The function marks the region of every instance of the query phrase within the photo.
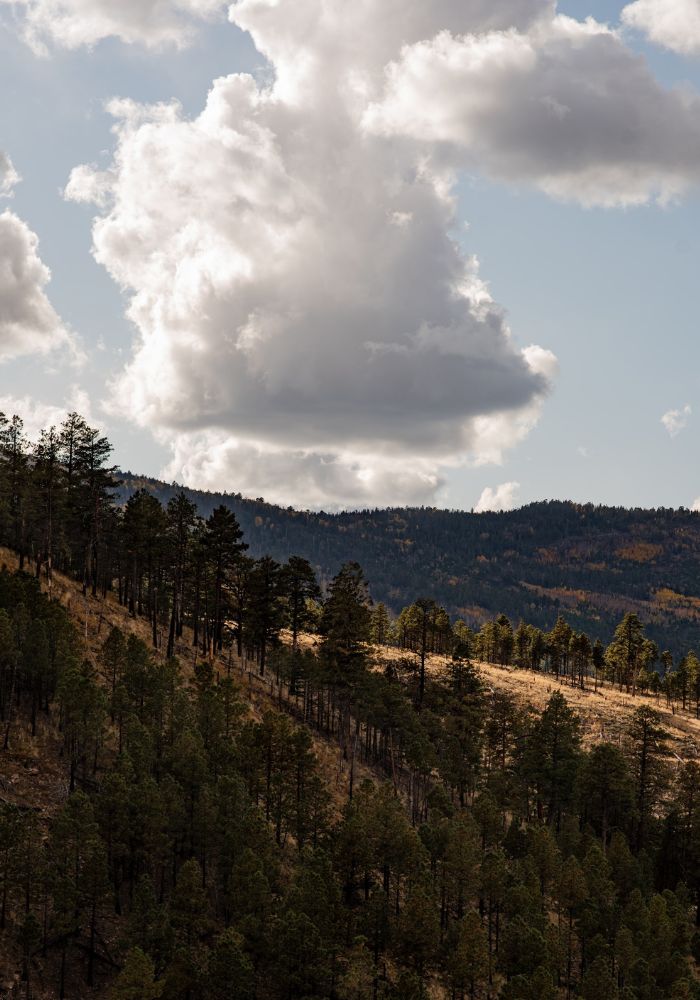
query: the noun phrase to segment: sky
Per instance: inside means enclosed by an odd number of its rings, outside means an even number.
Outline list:
[[[233,491],[293,506],[330,509],[413,504],[499,510],[548,497],[630,506],[700,506],[700,468],[697,457],[700,393],[697,280],[700,245],[700,0],[355,0],[110,0],[0,0],[0,411],[22,414],[29,437],[75,408],[110,435],[120,467],[201,488]]]

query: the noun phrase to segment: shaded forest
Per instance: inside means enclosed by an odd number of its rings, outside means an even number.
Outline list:
[[[218,504],[203,518],[182,491],[162,505],[149,491],[137,491],[122,505],[108,441],[75,414],[30,446],[18,420],[0,421],[0,539],[20,571],[0,570],[0,944],[5,995],[30,1000],[105,997],[114,1000],[384,1000],[502,998],[506,1000],[685,1000],[700,997],[700,767],[697,746],[677,754],[655,705],[661,701],[700,713],[700,662],[690,649],[678,657],[655,641],[635,612],[624,613],[602,642],[558,615],[548,629],[498,613],[479,627],[453,615],[421,586],[398,614],[371,598],[370,578],[355,559],[321,581],[303,554],[277,559],[253,552],[234,512]],[[565,699],[565,685],[649,692],[643,704],[627,714],[619,739],[584,745],[580,719]],[[553,691],[541,712],[483,683],[478,658],[550,677]],[[52,774],[52,795],[39,794]]]

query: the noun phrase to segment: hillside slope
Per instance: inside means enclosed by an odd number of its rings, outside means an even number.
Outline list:
[[[679,655],[700,643],[700,515],[684,509],[632,510],[551,501],[533,504],[511,512],[477,514],[428,508],[378,510],[335,514],[303,512],[229,494],[186,490],[205,518],[221,502],[235,512],[254,556],[269,554],[281,561],[293,553],[309,558],[323,580],[329,580],[346,560],[358,560],[366,572],[375,601],[383,601],[396,612],[422,594],[432,596],[452,614],[476,625],[502,612],[548,629],[561,610],[574,626],[606,641],[623,613],[634,610],[647,623],[649,636]],[[124,472],[121,499],[144,487],[165,503],[181,488]]]
[[[73,579],[56,571],[51,589],[80,634],[81,677],[105,690],[101,725],[92,728],[89,711],[76,731],[86,738],[75,794],[70,795],[63,686],[32,736],[22,685],[9,748],[0,754],[0,831],[20,830],[17,847],[4,849],[8,919],[0,924],[0,994],[38,1000],[166,997],[170,1000],[220,1000],[224,998],[372,1000],[466,995],[464,975],[439,945],[438,884],[452,921],[468,918],[480,947],[476,997],[571,997],[572,979],[591,984],[583,968],[583,916],[569,922],[568,937],[555,911],[561,896],[558,877],[535,897],[535,911],[553,943],[551,968],[513,954],[508,943],[524,922],[510,907],[497,918],[504,926],[501,950],[493,933],[491,904],[478,910],[482,882],[462,870],[482,871],[497,856],[505,879],[517,879],[525,850],[534,864],[544,843],[552,871],[577,871],[597,885],[605,866],[586,798],[570,824],[540,826],[531,808],[507,830],[503,808],[511,815],[511,782],[541,770],[540,750],[547,754],[547,727],[555,717],[565,762],[570,749],[585,781],[597,751],[621,763],[629,752],[635,710],[659,702],[620,693],[608,683],[599,691],[570,688],[549,675],[478,664],[479,687],[444,657],[429,657],[426,709],[414,714],[402,689],[412,668],[398,649],[375,647],[363,687],[371,702],[357,701],[355,748],[348,763],[341,726],[295,730],[273,706],[299,719],[299,708],[332,705],[339,696],[288,685],[234,655],[201,660],[186,629],[176,650],[182,664],[172,675],[161,644],[148,654],[151,626],[108,595],[94,598]],[[675,791],[697,772],[700,720],[661,707],[659,736],[668,788],[659,789],[654,844],[672,826]],[[649,902],[649,925],[663,905],[675,916],[682,951],[658,948],[666,964],[653,966],[652,989],[668,979],[668,988],[629,997],[686,998],[696,972],[689,893],[686,882]],[[144,643],[127,654],[115,702],[102,646],[113,625]],[[388,923],[386,959],[378,964],[357,934],[378,911]],[[471,774],[475,749],[486,784],[457,811],[455,785]],[[245,915],[230,929],[225,878],[229,857],[238,858],[236,903]],[[307,801],[320,835],[306,851],[295,840]],[[613,866],[621,850],[628,872],[643,885],[641,869],[618,833],[609,848]],[[504,983],[522,970],[532,972],[534,993],[506,994]],[[261,938],[245,907],[256,908],[261,891],[266,936]],[[373,880],[390,897],[393,906],[371,909]],[[577,751],[579,722],[562,699],[551,698],[558,686],[580,718],[583,757]],[[336,991],[319,982],[330,954]],[[238,686],[234,703],[224,700],[229,667]],[[390,749],[387,761],[371,764],[378,740]],[[453,917],[464,905],[461,879],[469,889],[469,918]],[[17,569],[13,552],[0,548],[0,565]],[[570,840],[584,856],[584,866],[563,851]],[[511,760],[498,779],[494,749]],[[128,861],[130,851],[148,867],[145,877]],[[49,897],[32,873],[45,868]],[[412,959],[417,944],[429,958],[423,967]],[[32,600],[10,609],[18,623]],[[435,887],[411,891],[433,872]],[[334,948],[307,945],[322,939],[322,926]],[[318,637],[304,635],[305,655],[313,650]],[[358,858],[368,859],[361,880],[354,875]],[[287,981],[298,960],[305,979]],[[232,808],[248,793],[250,813]],[[362,783],[365,777],[387,781],[373,788]],[[672,867],[661,887],[681,877]],[[618,817],[633,829],[636,813]],[[464,860],[453,871],[450,850]],[[234,707],[229,734],[225,703]],[[430,867],[426,844],[440,862]],[[521,740],[533,753],[520,759]],[[94,850],[94,870],[82,858]],[[525,883],[516,888],[529,906]],[[141,843],[143,814],[149,839]],[[37,584],[27,575],[25,595]],[[63,676],[78,668],[65,661]],[[575,781],[564,769],[557,780]]]

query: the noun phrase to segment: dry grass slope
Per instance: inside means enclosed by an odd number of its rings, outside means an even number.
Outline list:
[[[46,818],[55,812],[68,795],[68,778],[60,758],[60,742],[54,727],[40,724],[35,738],[19,725],[14,729],[11,749],[0,756],[0,801],[32,809]],[[132,617],[111,593],[104,599],[83,595],[81,585],[69,577],[54,571],[51,593],[67,610],[83,638],[86,655],[97,669],[101,646],[113,625],[127,634],[135,634],[150,647],[152,642],[151,626],[146,620]],[[214,669],[223,675],[230,668],[238,684],[248,717],[259,721],[265,711],[279,709],[281,693],[272,677],[261,678],[254,663],[227,656],[213,658]],[[337,744],[312,733],[314,748],[338,814],[347,800],[349,766]],[[175,652],[181,663],[186,683],[192,678],[195,664],[202,656],[193,649],[191,631],[187,629]],[[0,565],[12,570],[18,569],[18,559],[14,552],[0,546]],[[372,771],[355,762],[355,781],[373,777]],[[48,593],[47,582],[42,578],[42,588]],[[154,654],[163,657],[163,648]]]

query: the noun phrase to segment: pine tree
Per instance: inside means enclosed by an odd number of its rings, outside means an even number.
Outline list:
[[[113,626],[104,641],[100,651],[100,661],[104,668],[105,676],[111,692],[112,699],[114,699],[117,685],[121,680],[126,666],[127,646],[123,632],[117,626]]]
[[[667,781],[666,764],[665,766],[667,734],[661,725],[661,718],[658,712],[646,706],[642,706],[634,712],[628,732],[628,751],[635,790],[636,823],[635,838],[635,845],[638,850],[646,845],[655,810]]]
[[[87,981],[89,986],[94,985],[94,969],[97,927],[101,908],[107,889],[107,870],[105,845],[101,838],[91,802],[85,794],[79,791],[71,796],[53,823],[48,848],[50,863],[51,890],[54,904],[53,921],[56,935],[61,942],[61,959],[59,989],[59,997],[64,1000],[66,993],[66,974],[69,950],[83,923],[87,924],[89,939]]]
[[[158,645],[158,602],[164,562],[167,519],[164,510],[156,498],[144,488],[133,494],[125,505],[121,527],[123,542],[123,554],[126,565],[123,599],[128,605],[131,615],[146,615],[151,625],[154,646]]]
[[[567,919],[566,948],[566,983],[567,997],[571,997],[573,986],[573,963],[574,923],[582,905],[588,896],[588,889],[584,875],[580,865],[575,857],[570,857],[564,862],[560,871],[557,886],[557,899],[560,909],[566,913]]]
[[[278,643],[280,633],[285,621],[285,610],[283,602],[283,581],[282,568],[271,557],[264,557],[254,563],[248,579],[248,594],[245,633],[247,646],[257,657],[261,676],[265,676],[268,650]]]
[[[563,811],[569,807],[572,801],[580,755],[580,720],[560,692],[555,692],[550,698],[544,711],[535,724],[529,737],[523,765],[526,773],[535,788],[538,815],[542,815],[559,830]]]
[[[116,980],[110,994],[110,1000],[157,1000],[162,995],[164,983],[155,981],[155,967],[153,961],[138,946],[130,950],[126,957],[125,963]]]
[[[115,468],[106,465],[113,449],[109,441],[96,430],[83,424],[77,437],[72,458],[74,464],[73,473],[74,501],[79,531],[78,550],[81,554],[81,573],[84,592],[90,587],[95,597],[100,583],[106,583],[101,576],[107,571],[105,550],[106,530],[116,483],[114,476]]]
[[[562,615],[559,615],[553,629],[546,637],[546,641],[551,668],[558,678],[561,672],[566,673],[567,670],[571,639],[573,631]]]
[[[243,939],[237,932],[229,928],[218,937],[210,954],[206,979],[206,1000],[231,1000],[232,996],[239,1000],[251,1000],[255,995],[254,970],[251,962],[245,953]]]
[[[611,829],[625,827],[634,803],[632,781],[626,761],[620,749],[609,743],[600,743],[589,752],[582,761],[578,780],[581,809],[582,815],[594,825],[601,838],[603,850],[606,851]]]
[[[36,576],[39,577],[44,566],[50,595],[52,591],[54,558],[57,540],[61,538],[63,532],[64,506],[64,472],[60,463],[60,438],[55,426],[41,432],[38,442],[34,445],[31,464],[31,515],[33,523],[34,551],[36,566]]]
[[[185,590],[187,574],[190,568],[190,557],[193,539],[193,535],[197,517],[195,504],[188,500],[185,493],[181,492],[169,501],[166,512],[168,557],[170,570],[170,618],[168,634],[167,658],[174,656],[176,639],[182,635],[185,606]]]
[[[205,641],[206,648],[221,652],[223,645],[224,622],[227,611],[227,590],[237,562],[248,547],[242,540],[242,532],[235,515],[223,505],[216,508],[206,523],[206,528],[203,538],[203,545],[211,571],[212,597],[210,632]]]
[[[15,415],[8,421],[3,414],[0,423],[0,461],[3,473],[0,482],[4,488],[3,505],[7,513],[12,548],[19,554],[19,570],[23,569],[27,553],[27,545],[29,478],[29,459],[28,442],[24,434],[24,427],[22,419]]]
[[[637,678],[640,670],[646,664],[649,650],[645,644],[644,627],[635,613],[627,613],[616,629],[613,641],[608,647],[605,654],[606,661],[621,689],[624,685],[627,692],[636,690]]]
[[[32,911],[26,913],[22,922],[19,927],[17,936],[22,954],[22,978],[26,988],[25,997],[30,1000],[32,993],[32,958],[41,941],[42,935],[42,929],[37,918]]]
[[[440,936],[437,900],[428,884],[420,881],[412,887],[404,904],[396,930],[397,950],[403,961],[414,973],[423,986],[434,962]]]
[[[595,959],[584,975],[581,990],[582,1000],[618,1000],[619,992],[611,971],[609,960],[603,957]]]
[[[371,615],[371,640],[375,645],[382,646],[387,644],[391,627],[391,623],[388,610],[385,604],[381,602],[373,607]]]
[[[471,1000],[477,995],[477,990],[488,980],[489,962],[489,949],[484,929],[477,913],[471,910],[456,926],[453,943],[448,955],[447,964],[448,980],[453,996],[457,996],[462,1000],[467,992]]]
[[[367,668],[371,622],[370,602],[367,585],[362,569],[356,562],[344,565],[331,583],[321,618],[320,629],[322,637],[321,654],[328,667],[331,679],[337,690],[340,702],[340,729],[344,753],[351,761],[350,796],[352,789],[356,741],[351,744],[351,710]]]
[[[292,639],[292,651],[296,651],[298,644],[298,637],[301,632],[310,627],[313,621],[313,616],[310,610],[310,602],[316,602],[320,600],[321,594],[313,567],[307,560],[297,556],[291,556],[282,570],[282,585],[288,608],[288,621]]]

